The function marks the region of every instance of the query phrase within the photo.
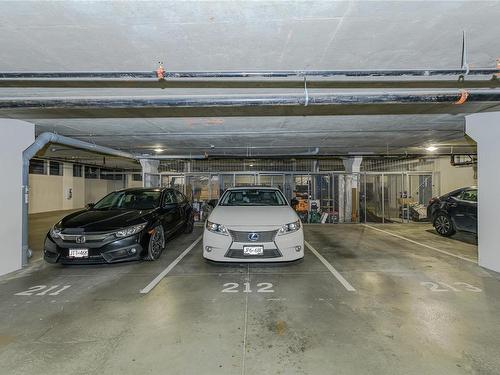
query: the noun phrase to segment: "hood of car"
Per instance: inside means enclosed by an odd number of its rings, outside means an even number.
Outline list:
[[[215,223],[224,225],[228,227],[243,226],[279,226],[296,221],[298,220],[298,216],[292,208],[288,206],[217,206],[212,212],[208,220]]]
[[[61,220],[60,224],[61,230],[70,229],[84,229],[85,232],[96,232],[116,230],[122,228],[145,222],[153,210],[90,210],[85,210],[73,213],[67,216]]]

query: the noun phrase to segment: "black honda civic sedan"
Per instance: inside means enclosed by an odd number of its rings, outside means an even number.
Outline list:
[[[159,258],[166,245],[166,240],[181,231],[188,233],[193,232],[193,211],[192,207],[184,195],[177,190],[154,188],[134,188],[112,192],[95,204],[90,204],[87,209],[70,214],[52,227],[46,237],[44,247],[44,259],[51,263],[76,263],[80,264],[111,263],[123,261],[144,259],[149,260],[155,260]]]
[[[427,214],[437,232],[443,236],[450,236],[454,234],[458,231],[477,233],[477,187],[473,186],[455,190],[439,197],[431,199],[427,208]]]

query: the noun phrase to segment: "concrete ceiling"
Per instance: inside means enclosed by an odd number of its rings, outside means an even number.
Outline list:
[[[475,66],[493,66],[500,52],[500,24],[498,20],[500,4],[494,1],[401,1],[397,2],[375,1],[167,1],[105,2],[69,1],[61,2],[3,1],[0,16],[0,30],[2,37],[2,53],[0,57],[0,71],[85,70],[155,70],[158,61],[164,61],[168,70],[308,69],[441,68],[455,67],[460,63],[461,32],[466,29],[468,36],[469,62]]]
[[[164,61],[168,70],[320,69],[455,68],[460,63],[461,31],[466,29],[468,37],[468,62],[475,67],[493,67],[495,59],[500,56],[500,2],[445,1],[441,2],[325,1],[195,2],[44,2],[4,1],[1,6],[0,19],[1,46],[0,71],[154,70],[158,61]],[[257,155],[311,153],[319,146],[321,154],[422,152],[425,145],[436,144],[444,151],[470,150],[471,141],[464,137],[464,115],[429,114],[418,115],[283,117],[138,118],[105,118],[93,119],[71,118],[46,119],[33,117],[37,132],[50,131],[137,153],[153,153],[154,148],[166,149],[163,154]],[[0,89],[0,97],[114,95],[166,94],[161,90],[116,90],[14,89]]]

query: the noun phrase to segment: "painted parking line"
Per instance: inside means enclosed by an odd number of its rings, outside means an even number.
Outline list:
[[[171,263],[154,279],[144,288],[140,290],[140,294],[146,294],[150,292],[172,269],[199,243],[203,236],[201,235],[187,248]]]
[[[361,224],[364,226],[377,231],[387,234],[392,236],[409,242],[426,248],[440,253],[460,259],[469,262],[476,264],[478,263],[475,260],[471,259],[443,250],[427,245],[411,239],[404,237],[376,227],[366,224]]]
[[[334,268],[313,246],[312,246],[306,241],[305,240],[305,245],[326,267],[334,276],[344,287],[346,290],[354,292],[357,290]]]

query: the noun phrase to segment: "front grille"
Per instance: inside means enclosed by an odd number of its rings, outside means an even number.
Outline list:
[[[66,255],[61,254],[59,261],[64,264],[68,263],[75,264],[100,264],[107,263],[107,261],[101,256],[103,255],[92,255],[87,258],[71,258]]]
[[[274,258],[281,257],[282,255],[278,249],[264,249],[263,254],[261,255],[244,255],[243,253],[243,249],[229,249],[225,256],[231,258],[248,259],[269,258]]]
[[[248,231],[237,231],[229,230],[230,233],[234,242],[245,243],[249,243],[254,242],[258,243],[269,242],[273,242],[277,233],[277,230],[269,231],[252,232]],[[249,240],[249,233],[257,233],[259,237],[257,240],[253,241]]]
[[[84,238],[84,242],[81,243],[94,242],[102,242],[114,233],[107,233],[90,233],[72,234],[62,233],[61,232],[60,237],[63,241],[73,243],[77,243],[77,239],[80,238]]]

